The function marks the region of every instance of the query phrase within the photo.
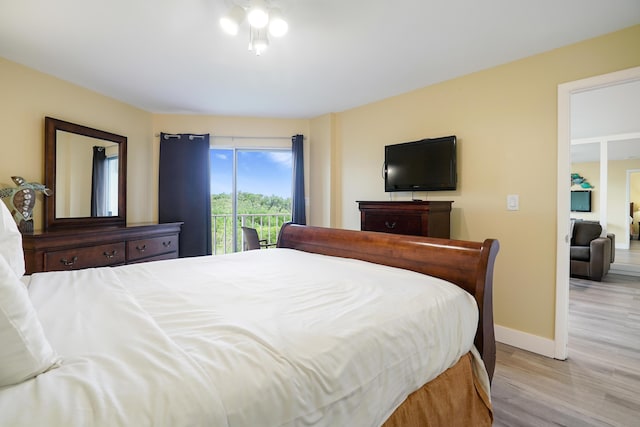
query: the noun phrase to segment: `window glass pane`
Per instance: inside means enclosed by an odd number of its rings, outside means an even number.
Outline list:
[[[241,248],[242,235],[240,227],[245,226],[256,228],[260,237],[272,243],[276,243],[278,233],[283,223],[291,220],[292,164],[291,149],[211,149],[211,158],[212,230],[214,245],[214,254],[232,252]],[[234,189],[234,153],[236,177]],[[234,228],[237,236],[235,243],[233,239]],[[236,209],[234,213],[234,200]]]
[[[291,150],[238,150],[237,155],[237,212],[239,224],[257,229],[260,239],[265,239],[272,243],[276,243],[278,233],[282,224],[290,219],[291,207],[292,157]]]
[[[239,192],[258,194],[269,196],[275,195],[286,199],[291,197],[292,163],[292,156],[290,150],[259,151],[253,150],[238,150],[238,175],[237,187]]]
[[[212,238],[213,254],[220,254],[234,251],[233,232],[234,227],[232,198],[233,190],[233,150],[229,149],[212,149],[210,152],[210,180],[212,223]]]

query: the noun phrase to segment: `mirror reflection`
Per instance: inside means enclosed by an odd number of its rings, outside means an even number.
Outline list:
[[[46,198],[44,207],[45,219],[44,227],[45,231],[83,227],[109,227],[126,225],[126,169],[127,137],[50,117],[45,117],[45,185],[53,191],[52,195]]]
[[[118,144],[113,142],[59,130],[56,130],[56,191],[57,195],[55,208],[56,218],[97,217],[118,216]]]

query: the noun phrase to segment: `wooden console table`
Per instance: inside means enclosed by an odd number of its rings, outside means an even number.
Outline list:
[[[372,231],[443,238],[450,238],[450,216],[452,201],[400,201],[394,202],[372,201],[357,201],[361,215],[361,231]]]
[[[179,235],[182,223],[172,223],[123,227],[77,228],[66,230],[24,234],[22,239],[27,274],[49,271],[73,270],[92,267],[111,266],[175,258],[179,256]]]

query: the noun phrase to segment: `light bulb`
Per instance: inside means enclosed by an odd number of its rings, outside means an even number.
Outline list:
[[[222,28],[226,33],[234,36],[238,34],[239,26],[240,22],[244,19],[245,13],[244,9],[241,7],[236,5],[231,8],[227,14],[220,19],[220,24]]]
[[[247,16],[249,23],[252,27],[260,29],[265,27],[269,20],[269,14],[264,0],[253,0],[249,9]]]
[[[281,11],[278,9],[272,9],[269,14],[269,33],[275,37],[280,37],[286,34],[288,30],[288,24],[282,15]]]

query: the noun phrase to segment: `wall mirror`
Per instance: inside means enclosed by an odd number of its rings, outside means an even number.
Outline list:
[[[126,137],[57,119],[45,117],[45,185],[53,191],[53,195],[45,198],[45,220],[44,229],[48,231],[75,227],[126,226]]]

